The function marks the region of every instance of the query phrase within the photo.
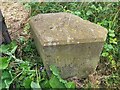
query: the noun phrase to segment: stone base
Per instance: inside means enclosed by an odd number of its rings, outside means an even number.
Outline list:
[[[99,61],[99,57],[102,50],[103,45],[106,39],[107,34],[107,30],[104,28],[98,25],[82,19],[79,17],[71,14],[65,13],[52,13],[48,14],[41,14],[32,18],[30,21],[32,35],[33,35],[37,49],[41,56],[43,60],[44,65],[48,73],[50,72],[49,67],[50,65],[54,65],[58,67],[60,71],[62,78],[67,78],[71,77],[76,76],[79,78],[88,76],[91,73],[93,73]]]

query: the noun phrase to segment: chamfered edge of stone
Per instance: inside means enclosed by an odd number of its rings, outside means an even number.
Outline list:
[[[73,39],[75,40],[68,43],[66,40],[61,40],[57,41],[53,40],[51,43],[46,41],[45,41],[41,38],[40,37],[38,34],[37,30],[36,29],[38,28],[35,27],[35,23],[34,23],[38,16],[45,15],[47,14],[39,14],[31,18],[29,22],[32,30],[33,30],[35,34],[40,40],[39,40],[43,46],[50,46],[59,45],[72,44],[86,43],[98,42],[102,42],[106,40],[107,34],[108,33],[107,29],[101,26],[91,22],[87,20],[84,20],[82,18],[78,17],[82,20],[84,21],[82,22],[85,22],[91,24],[92,24],[101,28],[104,35],[96,39],[97,38],[91,38],[85,39],[87,38],[83,39]],[[50,14],[54,14],[54,15],[57,13],[48,13]],[[64,14],[68,14],[70,13],[66,13]],[[36,31],[37,32],[34,31],[35,29]],[[63,13],[62,11],[61,13]],[[57,14],[59,14],[58,12]],[[91,40],[92,39],[94,40]]]

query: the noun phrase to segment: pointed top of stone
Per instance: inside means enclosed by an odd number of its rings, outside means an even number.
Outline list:
[[[107,30],[101,26],[98,25],[86,20],[84,20],[81,18],[75,15],[69,13],[65,13],[61,12],[62,13],[54,13],[44,14],[40,14],[31,18],[30,23],[31,27],[33,30],[33,31],[39,39],[42,45],[45,46],[55,45],[72,44],[86,43],[95,42],[101,42],[105,41],[107,33]]]

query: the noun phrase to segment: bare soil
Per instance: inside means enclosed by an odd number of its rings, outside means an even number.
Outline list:
[[[5,19],[6,24],[8,29],[8,31],[12,39],[17,39],[23,32],[23,27],[26,22],[27,22],[29,15],[29,11],[28,11],[24,8],[22,4],[17,2],[18,3],[14,2],[0,2],[0,8]]]

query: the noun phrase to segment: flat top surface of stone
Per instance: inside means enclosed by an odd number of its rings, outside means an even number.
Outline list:
[[[72,44],[92,42],[101,42],[105,41],[107,33],[107,30],[104,28],[96,24],[92,23],[77,16],[69,13],[64,13],[60,12],[62,13],[54,13],[44,14],[40,14],[31,18],[30,23],[32,29],[37,37],[40,41],[43,46],[55,45],[64,44]]]

